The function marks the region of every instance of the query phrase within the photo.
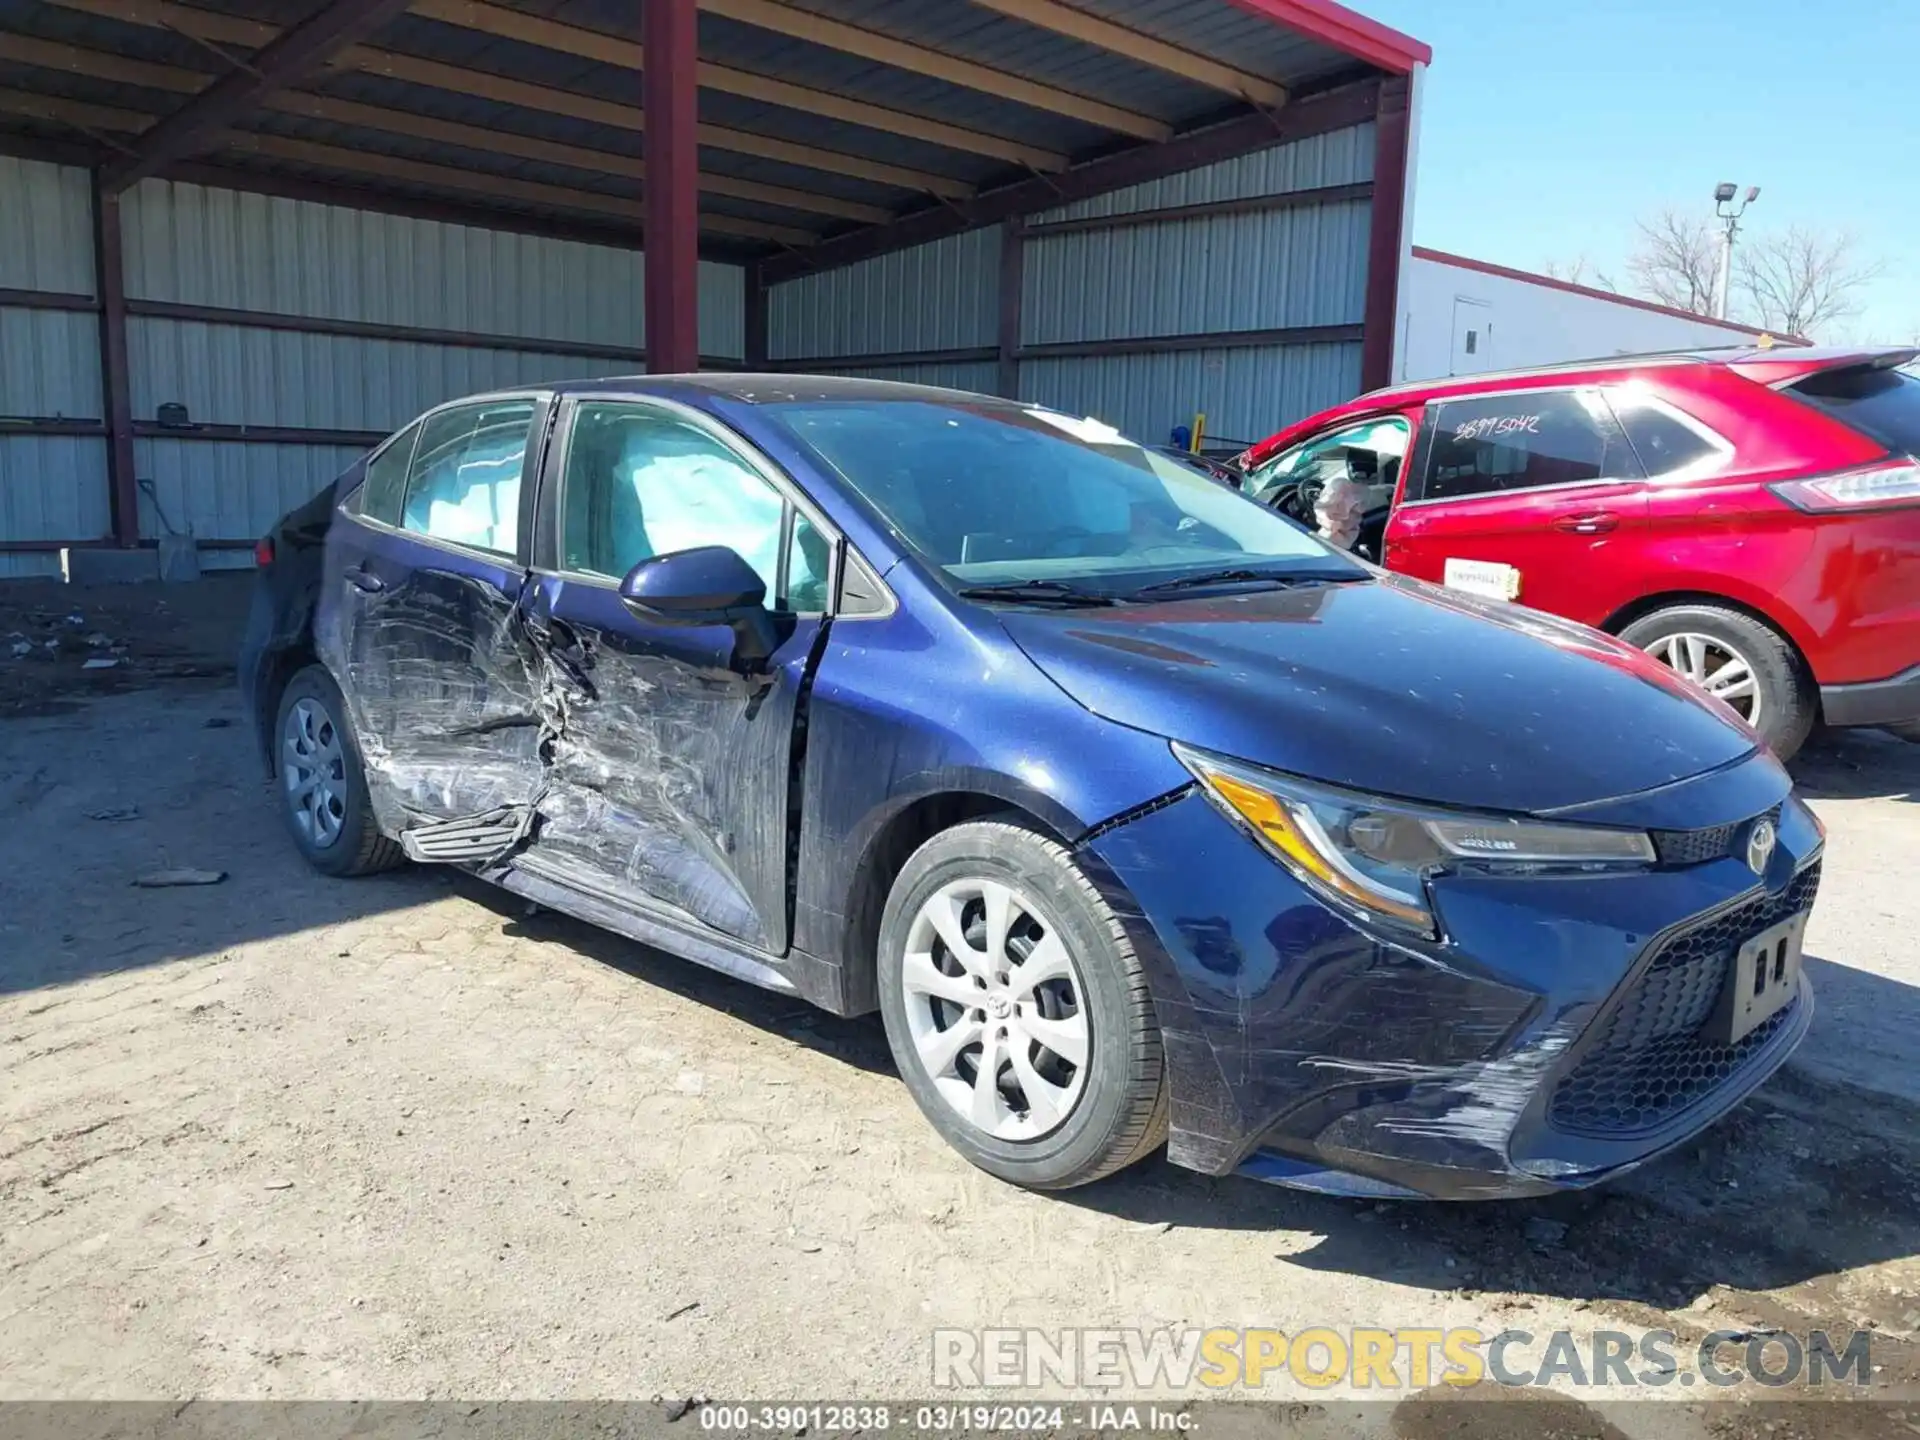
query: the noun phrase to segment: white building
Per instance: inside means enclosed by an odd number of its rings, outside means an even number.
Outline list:
[[[1418,380],[1630,353],[1749,343],[1764,331],[1561,280],[1414,245],[1402,284],[1398,380]]]

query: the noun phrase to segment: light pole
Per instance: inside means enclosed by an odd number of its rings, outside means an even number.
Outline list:
[[[1761,194],[1758,186],[1749,187],[1743,200],[1735,204],[1738,186],[1730,182],[1722,182],[1715,189],[1716,213],[1723,223],[1724,235],[1720,264],[1716,280],[1713,314],[1718,319],[1727,319],[1733,251],[1739,221],[1745,210]]]

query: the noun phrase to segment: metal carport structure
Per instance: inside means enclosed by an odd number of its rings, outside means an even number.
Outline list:
[[[363,445],[447,392],[589,370],[678,369],[717,363],[899,375],[1126,411],[1138,392],[1219,389],[1228,356],[1241,391],[1271,393],[1272,421],[1390,376],[1423,46],[1328,0],[377,0],[11,0],[1,17],[0,276],[0,558],[20,572],[60,545],[136,544],[160,523],[143,481],[210,545],[236,547]]]

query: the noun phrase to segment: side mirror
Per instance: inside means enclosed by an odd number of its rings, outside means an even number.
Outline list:
[[[655,625],[689,627],[726,626],[735,632],[734,660],[738,663],[756,663],[769,657],[782,639],[773,615],[765,608],[765,583],[737,552],[726,546],[706,546],[649,558],[636,564],[622,580],[617,591],[626,607],[642,620]]]

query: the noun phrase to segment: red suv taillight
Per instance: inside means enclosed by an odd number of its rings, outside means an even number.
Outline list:
[[[1797,508],[1810,513],[1822,513],[1885,509],[1920,505],[1920,461],[1905,459],[1830,475],[1772,485],[1771,490]]]
[[[257,568],[269,568],[274,562],[275,558],[275,549],[271,536],[258,539],[255,544],[253,554]]]

